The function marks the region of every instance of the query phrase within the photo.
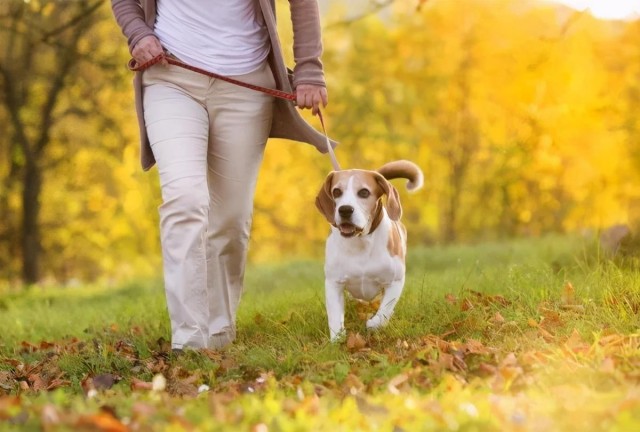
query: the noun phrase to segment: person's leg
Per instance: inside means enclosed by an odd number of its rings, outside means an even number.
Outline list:
[[[146,127],[159,172],[163,204],[159,207],[160,217],[160,229],[164,268],[165,289],[172,330],[172,348],[206,348],[208,343],[208,324],[206,252],[206,241],[209,212],[209,197],[207,179],[207,153],[209,129],[209,120],[206,108],[200,101],[199,94],[206,93],[209,81],[192,72],[173,67],[166,67],[158,65],[146,71],[143,76],[144,92],[144,111]]]
[[[273,107],[273,98],[260,92],[239,87],[216,79],[212,84],[210,96],[207,101],[210,118],[210,140],[208,164],[208,174],[210,197],[208,251],[209,315],[210,348],[220,348],[234,340],[236,313],[243,287],[243,280],[253,208],[253,201],[257,176],[270,130]],[[253,84],[272,88],[275,84],[270,68],[266,64],[253,73],[233,78]]]

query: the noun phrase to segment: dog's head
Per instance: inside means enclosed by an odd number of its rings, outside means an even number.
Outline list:
[[[316,206],[325,217],[329,223],[338,228],[342,236],[347,237],[370,233],[373,221],[381,215],[383,205],[390,219],[396,221],[401,218],[402,212],[398,191],[379,172],[353,169],[355,170],[335,171],[330,173],[326,179],[316,198]],[[383,204],[383,199],[386,195],[386,200]]]

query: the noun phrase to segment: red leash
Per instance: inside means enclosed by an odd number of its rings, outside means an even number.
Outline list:
[[[263,87],[251,84],[211,72],[189,65],[163,53],[144,63],[139,65],[133,59],[129,62],[128,66],[131,71],[142,71],[164,60],[169,64],[176,66],[207,76],[225,81],[229,83],[267,94],[274,97],[290,101],[296,103],[297,98],[295,94],[285,92],[280,90]],[[318,109],[318,116],[326,139],[326,143],[333,167],[336,172],[341,170],[327,134],[322,112]]]

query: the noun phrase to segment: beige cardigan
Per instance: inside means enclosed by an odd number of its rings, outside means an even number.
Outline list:
[[[322,64],[320,60],[322,49],[320,24],[317,0],[289,0],[294,36],[294,53],[295,67],[292,73],[286,68],[282,54],[282,50],[277,33],[274,0],[258,0],[268,30],[272,49],[268,59],[275,78],[277,89],[290,93],[299,84],[312,84],[325,86]],[[156,17],[156,0],[111,0],[112,8],[117,22],[127,38],[130,51],[145,36],[152,35]],[[291,101],[276,99],[270,137],[291,139],[311,144],[324,154],[327,150],[325,138],[304,120]],[[141,139],[141,162],[144,170],[148,170],[156,163],[149,143],[143,117],[141,72],[137,72],[134,79],[135,100]]]

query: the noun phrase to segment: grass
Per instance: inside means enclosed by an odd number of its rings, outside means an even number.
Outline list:
[[[176,356],[168,350],[169,326],[161,280],[140,282],[117,287],[87,286],[1,294],[0,304],[0,429],[45,430],[602,430],[633,430],[640,427],[640,318],[640,276],[636,267],[603,260],[589,243],[569,236],[474,245],[410,249],[406,287],[390,325],[376,333],[365,332],[363,319],[372,307],[347,302],[347,340],[340,344],[329,343],[324,306],[322,262],[309,261],[249,267],[238,319],[239,338],[229,349]],[[168,385],[149,389],[154,378],[165,377]],[[197,394],[203,384],[211,389]]]

